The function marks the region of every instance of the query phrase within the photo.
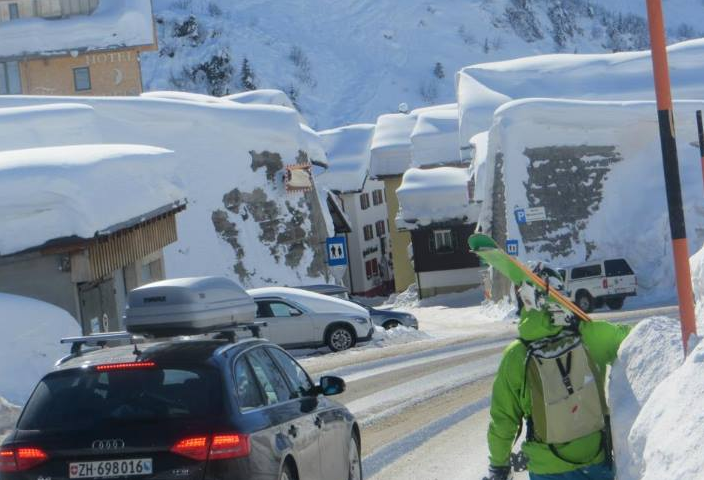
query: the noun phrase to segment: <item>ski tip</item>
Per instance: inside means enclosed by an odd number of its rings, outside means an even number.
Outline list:
[[[495,249],[499,248],[495,241],[490,237],[484,234],[474,234],[469,237],[468,241],[468,245],[471,251],[479,251],[487,249]]]

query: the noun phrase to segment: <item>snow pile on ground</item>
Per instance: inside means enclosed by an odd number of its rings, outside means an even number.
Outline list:
[[[370,124],[359,124],[318,132],[326,153],[329,164],[329,169],[316,177],[316,182],[333,191],[344,193],[349,192],[357,192],[362,190],[369,174],[370,162],[370,148],[376,125]]]
[[[2,42],[0,42],[0,57],[17,57],[34,54],[49,55],[53,53],[65,53],[72,50],[95,50],[125,46],[143,46],[155,43],[151,2],[141,0],[99,1],[97,9],[90,15],[77,15],[64,19],[24,18],[2,23]]]
[[[455,101],[454,73],[464,66],[542,53],[567,52],[596,53],[647,48],[648,36],[645,7],[642,0],[594,0],[546,1],[488,0],[465,2],[454,0],[379,0],[372,2],[344,0],[322,3],[318,0],[279,0],[274,7],[260,0],[153,0],[160,50],[142,54],[144,85],[147,90],[184,90],[223,95],[257,87],[284,90],[318,130],[353,123],[374,122],[378,115],[397,111],[402,101],[411,108]],[[671,0],[664,2],[669,42],[700,36],[704,15],[700,0]]]
[[[528,99],[508,103],[498,109],[490,132],[484,198],[504,197],[503,201],[483,202],[480,225],[499,242],[509,239],[519,240],[518,254],[522,260],[548,260],[556,265],[567,266],[594,259],[625,258],[638,276],[638,296],[628,300],[629,304],[671,300],[676,292],[661,153],[655,104],[651,102],[594,102],[563,100]],[[675,103],[675,115],[684,207],[691,252],[704,243],[704,210],[701,206],[703,190],[695,111],[704,108],[703,101],[680,101]],[[547,218],[529,223],[518,223],[517,209],[544,207]],[[602,82],[601,77],[595,77],[593,82]]]
[[[12,404],[22,405],[26,401],[35,385],[44,374],[51,370],[56,361],[70,352],[68,346],[59,344],[60,338],[81,335],[78,323],[68,312],[47,303],[25,297],[0,293],[0,330],[2,334],[0,338],[0,395]]]
[[[21,410],[19,406],[12,404],[2,397],[0,397],[0,443],[2,442],[3,432],[7,431],[14,427],[16,421],[19,416]]]
[[[391,345],[403,344],[432,338],[428,333],[408,327],[400,326],[387,330],[382,327],[375,326],[375,331],[371,341],[361,348],[382,348]]]
[[[104,144],[40,148],[0,152],[0,254],[5,255],[44,244],[48,240],[73,236],[90,239],[99,231],[184,199],[181,181],[176,176],[176,162],[172,152],[161,148],[138,145],[114,145]]]
[[[468,168],[448,167],[440,167],[431,169],[410,168],[404,173],[401,185],[396,192],[399,203],[399,209],[396,219],[396,227],[411,229],[433,223],[455,220],[471,223],[475,222],[479,215],[479,206],[469,201],[468,184],[471,178]]]
[[[543,55],[500,62],[479,64],[466,67],[457,74],[458,96],[460,114],[460,142],[464,145],[474,135],[490,128],[494,111],[502,105],[512,100],[527,98],[552,98],[594,100],[654,100],[651,57],[649,51],[593,55]],[[668,48],[671,81],[674,99],[695,99],[704,97],[704,86],[700,80],[700,66],[704,60],[704,38],[674,45]]]
[[[684,362],[679,322],[674,319],[655,317],[643,321],[637,326],[622,345],[618,360],[612,369],[609,390],[619,480],[657,480],[668,478],[695,480],[704,478],[704,459],[701,454],[701,447],[704,443],[704,412],[701,407],[701,399],[704,394],[704,378],[701,374],[704,362],[704,343],[698,343]]]
[[[172,98],[172,92],[167,94],[125,98],[78,97],[0,96],[0,149],[7,150],[87,144],[143,144],[170,150],[179,177],[183,179],[188,208],[177,217],[178,241],[165,249],[166,270],[169,277],[226,275],[248,287],[274,284],[297,285],[304,283],[325,283],[329,273],[326,263],[324,240],[334,233],[327,228],[332,225],[328,210],[315,191],[288,191],[284,183],[285,166],[310,161],[309,149],[322,153],[313,134],[302,130],[297,111],[282,106],[247,104],[230,101],[205,101],[201,98]],[[115,211],[130,201],[123,195],[114,195],[104,201],[113,201]],[[102,180],[91,182],[100,189],[111,189],[104,175]]]
[[[458,118],[457,103],[456,104],[442,105],[435,109],[419,113],[415,126],[410,137],[412,145],[411,158],[411,165],[418,168],[444,165],[449,166],[455,166],[461,163],[458,130]]]

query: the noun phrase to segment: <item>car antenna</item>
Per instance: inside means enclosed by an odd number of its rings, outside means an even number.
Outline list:
[[[132,343],[134,347],[133,354],[136,356],[140,356],[142,353],[142,351],[138,349],[136,339],[133,335],[131,338],[131,343]]]

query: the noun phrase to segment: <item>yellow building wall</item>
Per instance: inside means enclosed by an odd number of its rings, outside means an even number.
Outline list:
[[[124,96],[139,95],[142,91],[142,81],[138,49],[125,49],[106,52],[94,52],[72,56],[53,57],[38,59],[31,59],[21,62],[23,93],[31,95],[75,95],[98,96]],[[74,76],[73,68],[88,67],[90,71],[91,89],[83,91],[75,91]]]
[[[395,221],[399,208],[398,199],[396,195],[396,190],[400,187],[402,180],[402,176],[390,177],[384,179],[385,193],[389,218],[389,234],[393,259],[395,289],[397,293],[405,291],[412,284],[416,282],[415,273],[408,257],[408,249],[411,242],[411,235],[407,232],[399,232],[396,227]]]

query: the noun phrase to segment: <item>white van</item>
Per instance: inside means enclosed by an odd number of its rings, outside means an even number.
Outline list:
[[[622,258],[612,259],[590,262],[558,270],[565,282],[564,288],[574,302],[585,312],[589,312],[596,308],[601,308],[605,305],[612,310],[618,310],[622,308],[626,297],[637,295],[637,278],[627,261]]]

